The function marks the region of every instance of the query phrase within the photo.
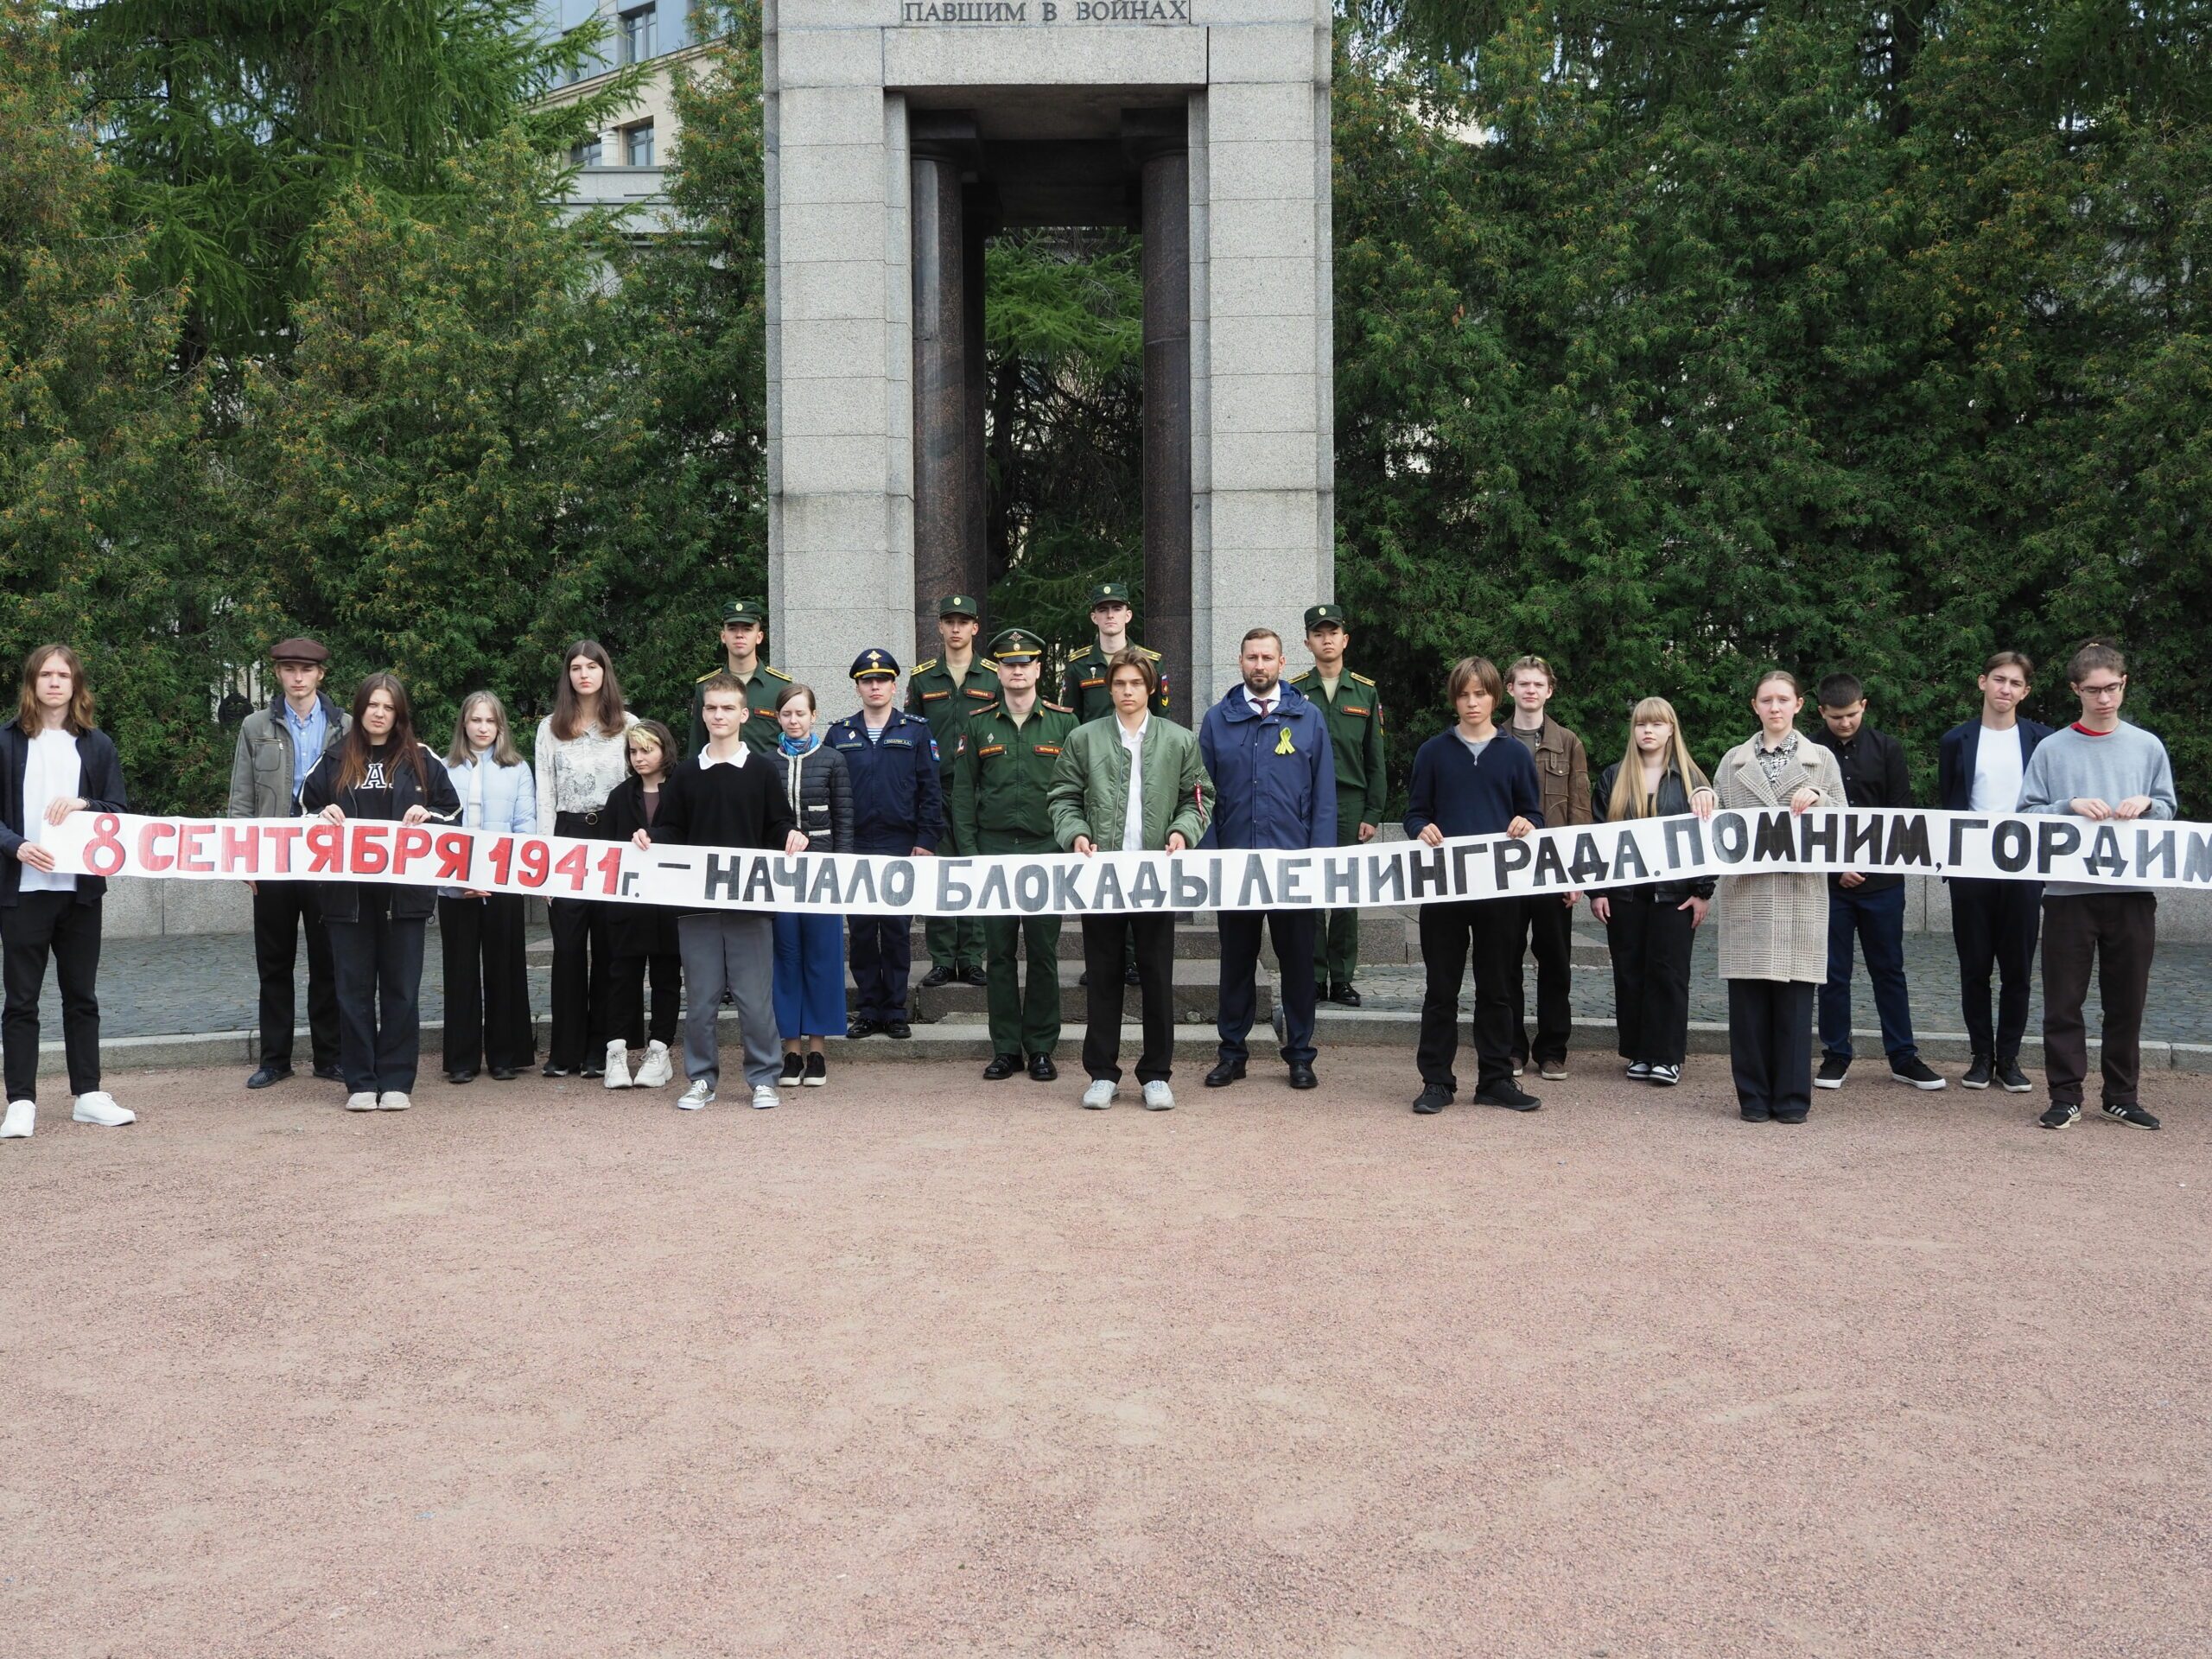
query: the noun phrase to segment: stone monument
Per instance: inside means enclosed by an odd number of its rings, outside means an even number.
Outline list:
[[[1305,607],[1333,597],[1330,111],[1331,9],[1320,0],[769,0],[764,23],[766,182],[770,656],[839,709],[849,661],[871,644],[935,656],[937,597],[984,589],[983,247],[992,231],[1039,226],[1134,225],[1142,238],[1145,600],[1135,632],[1166,658],[1185,720],[1235,682],[1240,638],[1250,626],[1273,626],[1294,649]]]

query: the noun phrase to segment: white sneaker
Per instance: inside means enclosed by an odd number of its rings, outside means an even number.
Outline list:
[[[409,1109],[411,1106],[411,1099],[406,1092],[393,1090],[382,1093],[377,1099],[377,1106],[378,1109],[389,1111],[398,1111]]]
[[[1172,1109],[1175,1104],[1170,1084],[1166,1080],[1154,1080],[1144,1084],[1142,1104],[1146,1110],[1160,1111]]]
[[[632,1087],[652,1089],[665,1086],[672,1081],[673,1072],[671,1054],[666,1044],[654,1039],[650,1044],[635,1075]]]
[[[752,1105],[754,1109],[766,1109],[779,1106],[781,1103],[780,1096],[776,1088],[769,1085],[756,1085],[752,1091]]]
[[[607,1090],[628,1089],[633,1085],[628,1063],[628,1049],[623,1039],[611,1039],[607,1047],[603,1085]]]
[[[355,1112],[365,1112],[377,1110],[378,1098],[374,1091],[360,1091],[349,1094],[345,1104],[345,1109]]]
[[[1117,1085],[1112,1079],[1100,1078],[1092,1081],[1084,1093],[1081,1103],[1084,1108],[1090,1109],[1104,1109],[1109,1107],[1116,1095]]]
[[[35,1102],[26,1099],[19,1099],[8,1103],[3,1122],[0,1122],[0,1139],[29,1138],[33,1134],[36,1108]]]
[[[103,1090],[95,1090],[76,1096],[73,1116],[74,1122],[105,1127],[120,1127],[135,1122],[135,1113],[119,1107],[110,1094]]]
[[[714,1102],[717,1098],[714,1086],[704,1080],[694,1080],[676,1103],[678,1109],[696,1111]]]

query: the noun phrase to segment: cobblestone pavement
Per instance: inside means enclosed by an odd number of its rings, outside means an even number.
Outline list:
[[[105,945],[99,985],[104,1033],[118,1038],[246,1030],[257,1025],[257,988],[250,935],[235,934],[110,940]],[[2149,1041],[2212,1042],[2212,944],[2162,944],[2155,963],[2143,1035]],[[1910,934],[1904,941],[1916,1031],[1923,1035],[1961,1033],[1955,956],[1948,936]],[[1417,1011],[1422,996],[1422,971],[1418,963],[1372,965],[1360,970],[1359,985],[1370,1009]],[[1580,1015],[1610,1020],[1613,1001],[1610,970],[1592,954],[1603,949],[1601,934],[1579,931],[1575,938],[1585,963],[1574,975],[1573,1005]],[[1691,1018],[1701,1021],[1725,1021],[1726,995],[1716,969],[1717,935],[1708,927],[1697,940],[1691,991]],[[423,1017],[440,1020],[443,1008],[442,963],[434,928],[426,957],[422,991]],[[541,933],[531,941],[531,1005],[543,1016],[550,996],[550,939]],[[1861,963],[1853,982],[1853,1030],[1872,1032],[1878,1024]],[[60,1033],[59,995],[49,976],[42,1015],[43,1031],[50,1039]],[[1177,964],[1179,981],[1213,974],[1212,963],[1186,960]],[[2031,1037],[2040,1030],[2041,996],[2037,981],[2028,1027]],[[305,1014],[304,956],[297,974],[299,1018]],[[2090,1005],[2093,1026],[2098,1002],[2093,992]]]

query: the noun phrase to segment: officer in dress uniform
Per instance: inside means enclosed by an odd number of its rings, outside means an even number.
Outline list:
[[[950,790],[960,738],[969,714],[995,703],[1001,694],[996,664],[974,652],[980,624],[980,606],[974,594],[953,594],[941,600],[938,624],[944,655],[917,664],[909,675],[906,711],[927,719],[942,757],[941,782]],[[931,966],[921,984],[931,989],[956,979],[975,986],[985,985],[983,923],[978,918],[933,918],[924,929]],[[956,821],[950,823],[946,851],[964,855],[976,851]]]
[[[735,599],[723,605],[720,638],[722,660],[696,679],[690,731],[690,752],[695,755],[703,750],[708,739],[702,712],[704,683],[718,673],[728,672],[745,684],[747,715],[741,734],[749,752],[772,756],[781,736],[775,703],[783,688],[791,683],[791,677],[766,664],[759,653],[765,637],[765,610],[755,601]],[[680,757],[670,756],[671,764]]]
[[[1159,666],[1159,655],[1127,637],[1133,613],[1126,584],[1105,582],[1094,588],[1090,615],[1097,636],[1094,644],[1070,657],[1063,677],[1060,702],[1075,713],[1080,723],[1112,715],[1113,706],[1107,683],[1107,662],[1115,652],[1128,646],[1141,651]],[[1151,711],[1164,715],[1170,712],[1170,689],[1166,673],[1161,672]]]
[[[989,650],[998,664],[1001,700],[968,715],[957,747],[950,792],[950,812],[962,850],[979,855],[1056,853],[1046,792],[1066,737],[1078,723],[1071,711],[1037,696],[1045,642],[1033,632],[1014,627],[997,635]],[[988,961],[988,1020],[995,1057],[982,1072],[985,1080],[1003,1080],[1023,1068],[1036,1081],[1052,1081],[1058,1075],[1052,1056],[1061,1031],[1058,915],[1035,914],[1024,917],[994,917],[982,921]],[[1019,978],[1017,947],[1027,952],[1027,993]]]
[[[871,647],[855,658],[850,672],[863,706],[830,727],[824,741],[842,755],[850,776],[855,851],[864,854],[925,856],[933,854],[944,832],[940,760],[928,721],[893,706],[900,667],[890,652]],[[855,1009],[846,1035],[855,1039],[880,1032],[898,1039],[911,1037],[906,1003],[911,959],[910,916],[852,915],[849,922],[851,968],[857,988]]]
[[[1326,604],[1312,607],[1305,613],[1306,645],[1316,665],[1290,683],[1322,710],[1335,760],[1337,845],[1350,845],[1369,842],[1380,832],[1387,796],[1383,714],[1375,681],[1344,668],[1344,651],[1349,639],[1348,620],[1339,606]],[[1354,983],[1357,958],[1358,910],[1344,907],[1327,912],[1317,974],[1318,994],[1343,1006],[1358,1007],[1363,1001]]]

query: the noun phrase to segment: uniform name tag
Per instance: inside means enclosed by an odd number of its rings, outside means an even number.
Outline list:
[[[1061,753],[1061,746],[1040,744],[1034,746],[1034,752],[1039,754],[1056,756]]]
[[[1079,685],[1084,689],[1104,685],[1107,681],[1102,677],[1094,678],[1084,678],[1079,681]]]
[[[986,702],[995,701],[997,694],[992,690],[975,688],[967,688],[964,694],[970,698]],[[947,694],[940,693],[932,695],[943,696]],[[925,697],[933,694],[925,694]]]
[[[937,691],[925,691],[922,693],[922,699],[925,702],[947,698],[952,694],[948,690],[940,690]]]
[[[1367,706],[1346,704],[1341,706],[1339,712],[1352,715],[1366,715],[1370,711]]]
[[[1005,753],[1005,747],[1002,743],[982,746],[978,751],[979,757],[988,757]]]

